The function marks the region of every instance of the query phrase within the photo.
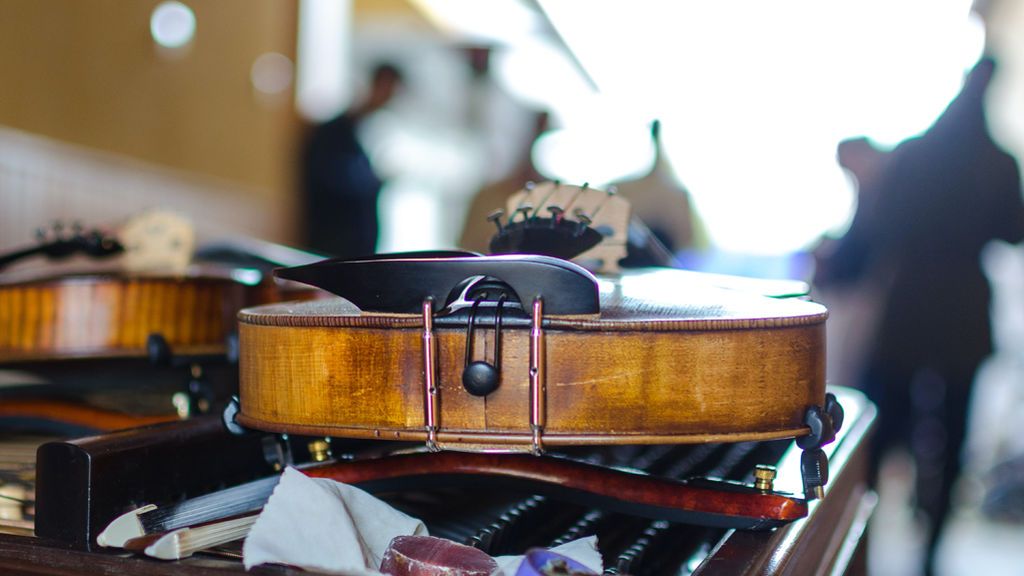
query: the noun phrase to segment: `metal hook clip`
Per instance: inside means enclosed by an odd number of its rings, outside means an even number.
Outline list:
[[[433,299],[429,297],[422,301],[423,330],[422,334],[424,363],[424,406],[425,426],[427,434],[426,446],[430,451],[435,452],[440,450],[437,443],[439,403],[439,392],[437,383],[436,348],[436,343],[433,332],[433,313],[432,309]]]
[[[471,395],[480,397],[485,396],[493,392],[498,388],[500,379],[501,347],[501,327],[503,312],[503,305],[507,297],[504,293],[498,299],[495,320],[495,344],[493,364],[489,363],[485,360],[472,361],[474,333],[477,309],[484,298],[484,294],[477,298],[470,309],[467,330],[465,354],[465,363],[462,378],[463,386]]]
[[[543,318],[543,301],[541,297],[537,297],[533,302],[530,338],[530,367],[529,371],[531,404],[530,409],[530,422],[532,434],[532,454],[539,455],[544,454],[543,437],[543,431],[546,424],[546,405],[545,342],[542,324]]]

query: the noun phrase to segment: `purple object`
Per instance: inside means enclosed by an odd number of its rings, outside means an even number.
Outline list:
[[[582,564],[570,558],[546,549],[537,548],[528,551],[525,556],[517,571],[515,576],[588,576],[598,574]]]

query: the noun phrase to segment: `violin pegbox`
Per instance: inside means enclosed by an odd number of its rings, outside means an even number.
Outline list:
[[[68,225],[61,221],[57,221],[49,228],[39,228],[36,232],[36,238],[39,245],[37,253],[52,259],[58,259],[81,253],[91,257],[100,258],[117,254],[123,250],[116,237],[99,229],[85,230],[80,222],[75,221]]]
[[[122,263],[125,270],[131,272],[145,272],[184,273],[192,259],[195,243],[195,233],[192,224],[185,218],[175,213],[163,211],[150,211],[132,217],[121,227],[119,235],[125,251]]]
[[[528,185],[508,199],[504,213],[495,213],[490,217],[499,228],[491,243],[491,253],[533,253],[573,260],[588,269],[604,273],[615,273],[619,271],[619,261],[627,256],[627,239],[631,210],[628,201],[616,195],[614,189],[607,191],[589,187],[562,184],[556,181]],[[507,219],[502,223],[501,215],[507,215]]]

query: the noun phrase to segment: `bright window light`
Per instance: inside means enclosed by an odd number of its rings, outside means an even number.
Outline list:
[[[154,10],[151,16],[150,25],[151,34],[155,42],[161,47],[171,49],[183,47],[193,40],[196,28],[196,20],[193,11],[183,3],[175,1],[166,1],[159,4]]]
[[[250,71],[250,79],[255,89],[261,93],[269,95],[275,95],[283,93],[291,86],[294,66],[290,58],[280,53],[274,52],[268,52],[259,56],[254,62]]]
[[[683,185],[688,188],[717,249],[753,254],[780,255],[807,248],[822,234],[847,225],[855,205],[850,184],[835,162],[835,147],[842,138],[865,135],[886,146],[924,132],[957,93],[967,69],[980,58],[985,36],[979,20],[970,14],[970,0],[860,0],[847,2],[732,0],[717,2],[666,2],[659,0],[573,2],[569,0],[539,0],[546,14],[598,87],[604,106],[581,105],[579,94],[555,89],[546,92],[549,107],[561,118],[565,133],[583,134],[619,121],[661,120],[665,151]],[[550,175],[576,182],[589,166],[603,178],[611,168],[605,140],[578,136],[573,159],[551,146],[537,148]],[[642,146],[632,138],[620,140],[623,159],[636,154],[626,146]],[[537,58],[531,63],[536,76],[544,77],[545,60]],[[509,74],[508,82],[523,82]]]
[[[351,102],[351,0],[301,0],[299,4],[299,22],[296,75],[296,106],[301,116],[313,121],[326,121],[339,113]]]

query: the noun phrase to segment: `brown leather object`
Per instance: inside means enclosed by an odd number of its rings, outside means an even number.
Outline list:
[[[697,273],[663,269],[601,280],[599,316],[544,317],[544,445],[740,441],[792,437],[807,433],[802,419],[808,406],[824,404],[824,324],[827,313],[822,306],[799,299],[772,299],[748,291],[723,288]],[[264,306],[240,312],[240,424],[257,429],[310,435],[426,441],[423,318],[418,314],[365,313],[341,298],[320,301]],[[467,329],[435,326],[440,403],[436,418],[439,445],[531,447],[530,328],[506,326],[502,329],[501,359],[493,361],[494,330],[478,324],[474,334],[474,359],[484,358],[500,367],[499,387],[485,397],[472,396],[462,386]]]

